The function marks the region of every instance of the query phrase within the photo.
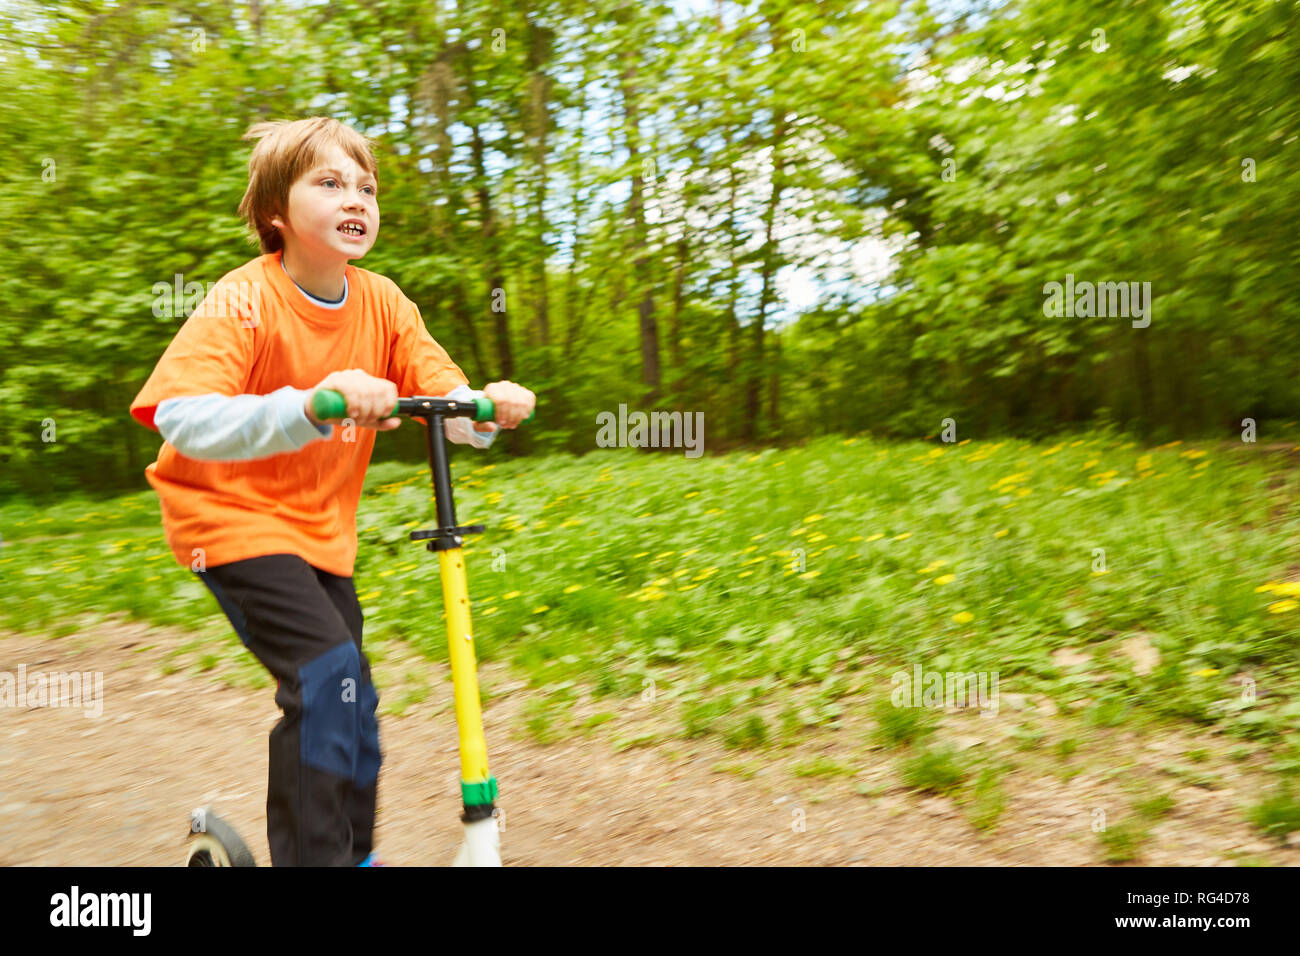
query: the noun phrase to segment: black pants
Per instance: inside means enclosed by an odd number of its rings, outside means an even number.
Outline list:
[[[275,700],[284,713],[270,734],[267,824],[272,866],[354,866],[371,853],[380,756],[376,710],[379,699],[371,681],[369,662],[361,649],[363,616],[351,578],[326,573],[293,554],[274,554],[212,567],[198,574],[213,593],[245,645],[278,680]]]

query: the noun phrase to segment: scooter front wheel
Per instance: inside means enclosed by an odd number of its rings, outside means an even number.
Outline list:
[[[196,811],[191,820],[191,832],[187,844],[186,867],[255,867],[256,863],[251,853],[234,828],[206,808],[201,811]]]

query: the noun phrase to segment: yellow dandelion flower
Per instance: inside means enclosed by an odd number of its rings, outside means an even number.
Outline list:
[[[1195,676],[1199,676],[1204,677],[1216,675],[1220,673],[1219,669],[1213,668],[1205,668],[1195,672]]]
[[[487,607],[480,612],[484,615],[489,615],[494,613],[499,609],[495,607]]]
[[[953,621],[959,624],[964,624],[969,623],[974,620],[973,614],[965,611],[956,613],[952,617]]]
[[[859,535],[855,535],[848,539],[849,542],[854,542],[863,540],[863,536]]]
[[[634,559],[643,557],[648,555],[650,553],[648,552],[641,552],[632,556]]]
[[[1002,529],[994,533],[994,538],[1000,538],[1004,537],[1009,534],[1009,529]]]
[[[1277,583],[1273,582],[1268,582],[1254,589],[1255,593],[1266,592],[1272,591],[1277,587]]]
[[[549,606],[543,605],[534,609],[532,613],[535,614],[543,613],[549,610]]]
[[[513,591],[502,595],[502,599],[505,600],[511,599],[519,596],[522,593],[518,591]]]
[[[688,584],[690,585],[685,585],[678,588],[678,591],[688,591],[695,588],[699,587],[699,584]]]
[[[951,582],[956,579],[954,574],[945,574],[934,579],[934,583],[938,585],[944,585]]]
[[[892,540],[904,540],[912,536],[912,532],[904,532],[897,535]]]
[[[567,594],[574,593],[582,589],[582,585],[575,584],[569,586],[564,589],[563,593]]]
[[[754,572],[752,570],[740,571],[738,575],[740,577],[745,577],[753,574]]]
[[[691,491],[693,492],[685,493],[684,497],[689,499],[699,495],[701,493],[697,491]]]
[[[872,535],[865,539],[869,543],[880,539],[886,536],[882,533],[877,533]]]
[[[802,579],[810,579],[814,578],[820,574],[820,569],[804,572],[798,576]]]
[[[1287,599],[1282,601],[1271,604],[1268,609],[1270,613],[1278,614],[1292,611],[1300,606],[1300,602],[1293,599]]]
[[[821,520],[825,517],[820,514],[814,514],[804,518],[804,523],[810,523]]]

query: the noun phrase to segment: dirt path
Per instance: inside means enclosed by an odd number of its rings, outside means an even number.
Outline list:
[[[844,730],[791,752],[736,753],[712,739],[673,741],[615,752],[612,733],[543,746],[518,739],[515,730],[528,692],[501,669],[484,669],[495,692],[485,709],[490,759],[505,811],[502,856],[507,865],[1086,865],[1104,860],[1092,825],[1097,807],[1112,807],[1118,817],[1128,805],[1120,775],[1093,768],[1072,777],[1019,771],[1006,779],[1006,807],[991,835],[975,829],[956,802],[914,793],[901,786],[884,752],[857,759],[854,777],[798,778],[788,771],[792,759],[843,758]],[[180,865],[191,809],[209,803],[243,832],[260,865],[267,865],[265,803],[267,733],[278,717],[271,690],[235,689],[207,676],[159,673],[164,654],[188,640],[183,633],[120,621],[88,626],[75,636],[53,639],[0,632],[0,671],[103,671],[103,716],[89,719],[79,708],[0,708],[0,865]],[[376,846],[393,865],[441,865],[450,862],[460,840],[455,722],[444,700],[451,688],[439,673],[430,698],[399,717],[381,716],[382,771]],[[1138,862],[1150,865],[1229,865],[1241,857],[1277,865],[1300,864],[1300,833],[1285,847],[1263,839],[1242,820],[1239,808],[1257,799],[1258,776],[1242,764],[1222,763],[1214,789],[1168,783],[1176,808],[1153,825]],[[1205,740],[1116,736],[1113,751],[1153,768]],[[712,769],[719,763],[752,765],[751,779]],[[438,666],[414,659],[375,665],[440,671]],[[996,722],[974,719],[979,730],[997,734]],[[854,785],[873,787],[872,797],[855,792]]]

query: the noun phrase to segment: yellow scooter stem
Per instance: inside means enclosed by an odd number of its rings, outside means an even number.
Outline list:
[[[438,551],[454,692],[454,707],[458,726],[462,782],[466,784],[487,784],[490,779],[483,728],[464,561],[462,547]]]

